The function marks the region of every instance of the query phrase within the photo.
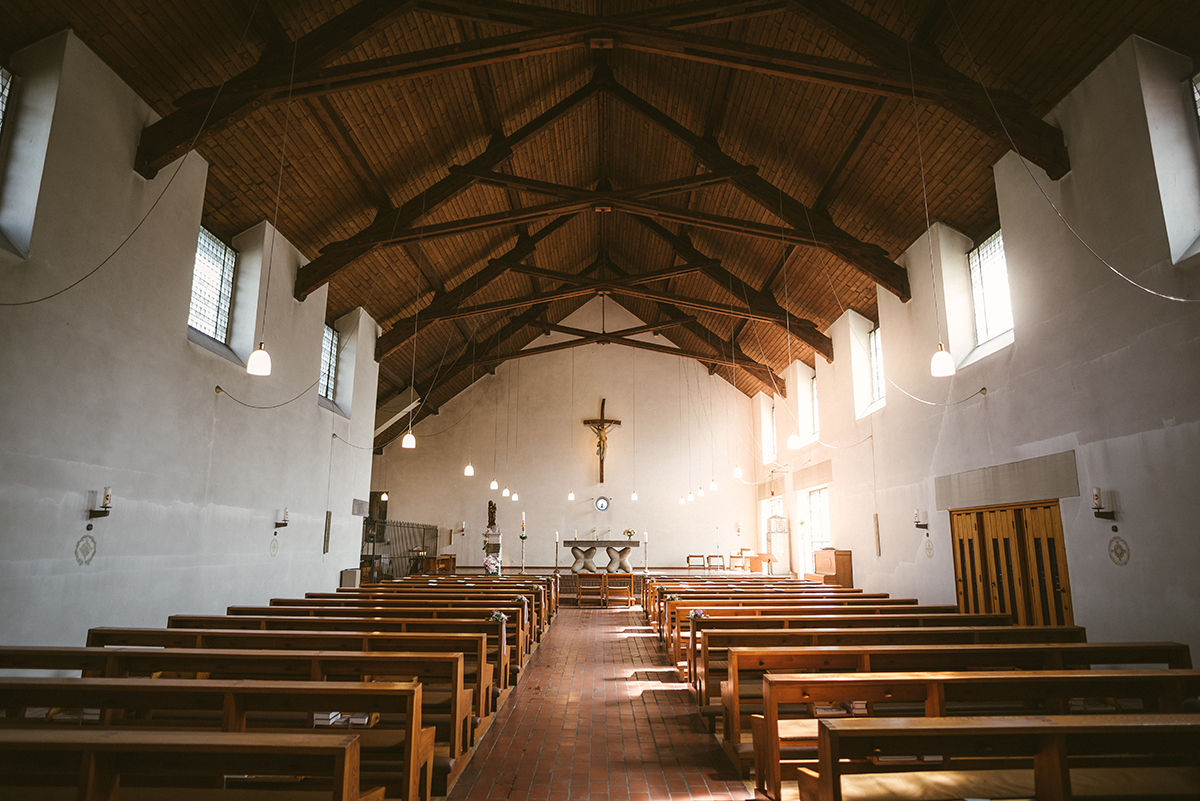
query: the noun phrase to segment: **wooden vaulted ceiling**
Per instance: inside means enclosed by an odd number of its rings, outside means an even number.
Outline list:
[[[1070,169],[1061,134],[1040,118],[1131,32],[1190,54],[1200,30],[1200,4],[1183,0],[782,0],[651,2],[647,0],[542,0],[518,3],[445,0],[13,0],[0,6],[0,59],[68,25],[164,118],[143,131],[136,167],[145,176],[174,167],[193,144],[210,165],[203,224],[225,239],[273,215],[280,185],[279,229],[310,259],[294,289],[300,299],[327,282],[330,321],[361,305],[382,325],[379,400],[385,403],[414,382],[427,416],[490,367],[550,330],[597,293],[604,293],[748,394],[779,387],[789,356],[808,362],[834,356],[824,331],[847,307],[876,320],[876,283],[907,300],[908,276],[892,262],[925,228],[922,162],[930,216],[979,239],[999,224],[991,166],[1015,142],[1021,152],[1057,178]]]

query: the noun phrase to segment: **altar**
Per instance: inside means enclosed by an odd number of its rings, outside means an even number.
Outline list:
[[[632,548],[640,547],[640,542],[632,539],[608,540],[574,540],[563,540],[563,545],[570,548],[574,561],[570,568],[572,573],[598,573],[603,572],[614,573],[618,572],[629,573],[633,572],[628,560]],[[597,568],[594,562],[596,552],[599,547],[605,547],[609,560],[608,565],[602,569]]]

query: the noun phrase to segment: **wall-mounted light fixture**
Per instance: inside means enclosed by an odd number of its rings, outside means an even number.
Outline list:
[[[104,487],[103,492],[101,497],[100,508],[88,510],[88,519],[92,519],[106,517],[111,513],[112,507],[112,487]]]
[[[923,516],[919,509],[914,509],[914,526],[919,529],[928,530],[929,526],[927,519],[923,520]]]
[[[276,529],[282,528],[287,526],[289,521],[289,511],[287,507],[284,507],[279,519],[273,524]]]
[[[1092,504],[1094,516],[1098,519],[1115,520],[1115,510],[1107,510],[1103,508],[1101,488],[1095,486],[1092,490]]]

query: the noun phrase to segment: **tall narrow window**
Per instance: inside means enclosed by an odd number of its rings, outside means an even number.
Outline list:
[[[322,344],[320,374],[318,389],[321,396],[331,401],[334,400],[336,381],[338,352],[339,346],[339,333],[331,326],[325,324]]]
[[[764,465],[773,462],[776,458],[777,454],[775,406],[773,402],[768,406],[764,405],[762,419],[762,458]]]
[[[1192,91],[1194,106],[1196,112],[1199,118],[1200,116],[1200,73],[1192,77]]]
[[[0,67],[0,136],[2,136],[4,128],[5,121],[8,115],[9,100],[12,84],[12,74],[2,67]]]
[[[226,245],[205,229],[201,227],[198,239],[188,324],[193,328],[222,343],[227,343],[234,272],[238,253]]]
[[[812,431],[814,436],[819,436],[820,428],[820,422],[818,401],[817,381],[815,375],[811,380],[810,385],[811,389],[812,425]]]
[[[882,360],[882,353],[880,327],[876,327],[869,333],[872,402],[885,399],[885,383]]]
[[[828,487],[817,488],[808,492],[809,512],[809,518],[808,523],[810,527],[809,535],[811,539],[811,550],[817,550],[831,546],[829,516],[828,493]]]
[[[977,346],[1013,329],[1013,319],[1002,232],[998,231],[968,254],[973,301]]]

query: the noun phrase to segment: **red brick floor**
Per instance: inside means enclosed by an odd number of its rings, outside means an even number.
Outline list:
[[[639,610],[563,608],[523,672],[519,682],[449,796],[449,801],[483,801],[502,799],[541,801],[663,801],[667,799],[749,799],[755,796],[736,775],[716,740],[700,727],[692,697],[674,673],[649,627],[643,624]]]

